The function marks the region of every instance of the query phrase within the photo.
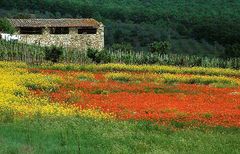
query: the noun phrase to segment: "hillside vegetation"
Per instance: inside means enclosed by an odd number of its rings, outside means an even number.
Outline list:
[[[182,0],[130,0],[132,1],[124,0],[87,0],[82,1],[74,0],[23,0],[19,1],[13,0],[1,0],[0,4],[1,8],[0,12],[0,16],[5,16],[19,18],[39,17],[50,18],[70,17],[71,18],[82,17],[87,18],[92,17],[104,22],[106,26],[106,45],[110,46],[115,43],[130,43],[136,50],[147,50],[148,44],[157,41],[169,40],[173,45],[172,52],[192,54],[213,55],[218,56],[222,54],[224,49],[240,42],[240,1],[236,0],[194,0],[190,1]],[[197,42],[193,45],[188,42]],[[177,42],[181,42],[179,46]],[[180,41],[178,40],[185,40],[187,41]]]

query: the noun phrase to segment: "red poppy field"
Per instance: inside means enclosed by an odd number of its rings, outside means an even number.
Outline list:
[[[57,91],[49,93],[38,91],[32,91],[34,94],[48,96],[54,102],[71,105],[83,109],[90,109],[99,110],[111,115],[116,119],[121,120],[138,120],[136,121],[147,120],[152,121],[163,125],[167,125],[173,121],[186,123],[187,125],[192,126],[204,125],[211,126],[236,127],[240,127],[240,89],[238,86],[232,87],[217,87],[212,85],[192,84],[179,83],[170,84],[148,80],[151,78],[155,78],[159,75],[137,72],[127,72],[131,75],[132,80],[115,80],[108,77],[108,72],[97,72],[67,71],[40,69],[32,69],[31,72],[39,72],[43,74],[53,74],[61,77],[63,81]],[[132,76],[145,76],[139,80],[138,80]]]

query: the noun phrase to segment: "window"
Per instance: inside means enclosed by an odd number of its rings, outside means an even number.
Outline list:
[[[23,27],[21,28],[20,29],[20,34],[42,34],[43,32],[43,28],[35,27]]]
[[[78,34],[96,34],[97,33],[97,29],[96,28],[88,27],[82,27],[78,29]]]
[[[53,27],[55,28],[50,28],[50,34],[69,34],[69,28],[65,27]]]

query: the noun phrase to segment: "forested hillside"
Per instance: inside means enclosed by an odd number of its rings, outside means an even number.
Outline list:
[[[168,40],[172,45],[172,52],[179,53],[195,54],[210,55],[214,55],[218,56],[222,54],[223,50],[240,43],[240,0],[175,0],[119,0],[69,0],[0,0],[0,15],[5,16],[19,18],[39,17],[48,18],[54,18],[69,17],[73,18],[80,17],[88,18],[90,17],[95,18],[103,22],[106,26],[106,45],[110,46],[115,43],[130,43],[137,50],[145,50],[149,43],[156,41],[161,41]]]

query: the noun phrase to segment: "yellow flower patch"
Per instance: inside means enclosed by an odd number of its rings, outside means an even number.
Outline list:
[[[98,119],[108,119],[113,118],[113,116],[94,109],[82,110],[76,107],[70,106],[66,106],[51,102],[48,98],[32,96],[29,91],[29,89],[35,89],[51,91],[56,90],[58,86],[61,81],[60,77],[53,75],[44,75],[37,73],[30,73],[25,69],[25,65],[21,63],[13,63],[5,62],[7,63],[1,62],[0,63],[0,113],[1,111],[0,118],[0,122],[4,114],[9,114],[10,110],[14,118],[29,117],[36,115],[47,116],[77,116],[90,117]],[[84,76],[93,77],[90,75],[84,74]]]

